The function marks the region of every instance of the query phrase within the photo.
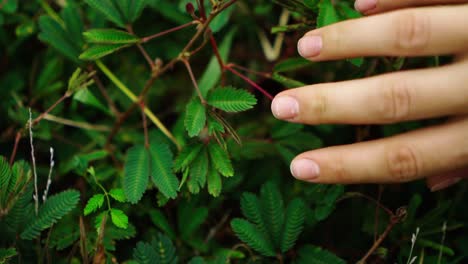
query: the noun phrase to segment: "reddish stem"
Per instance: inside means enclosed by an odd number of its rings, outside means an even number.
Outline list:
[[[211,31],[211,29],[209,33],[210,37],[210,43],[214,52],[216,58],[220,66],[221,72],[221,86],[224,86],[225,84],[226,79],[225,72],[225,65],[219,51],[217,43]]]
[[[145,43],[156,38],[160,37],[173,32],[180,30],[195,24],[199,22],[197,21],[192,21],[185,24],[169,29],[158,33],[150,36],[145,37],[141,39],[141,43]]]
[[[143,101],[140,101],[140,106],[142,118],[143,124],[144,133],[145,143],[145,148],[148,149],[149,149],[149,140],[148,131],[147,118],[145,112],[144,114],[145,105]]]
[[[237,71],[231,67],[227,65],[226,64],[225,68],[241,78],[246,82],[258,90],[271,100],[273,100],[274,97],[261,87],[253,81],[246,76]]]
[[[206,104],[206,102],[202,95],[201,91],[200,90],[197,82],[192,70],[190,64],[187,59],[182,59],[182,61],[186,67],[189,74],[192,82],[195,88],[199,98],[202,103],[202,104]]]
[[[203,20],[206,21],[207,18],[205,9],[204,4],[204,0],[197,0],[197,3],[200,15]]]

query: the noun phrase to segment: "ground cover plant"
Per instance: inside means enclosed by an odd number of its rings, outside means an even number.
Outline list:
[[[0,0],[0,38],[2,50],[0,63],[2,100],[0,108],[0,263],[357,263],[467,263],[468,254],[466,182],[440,193],[431,193],[422,182],[399,185],[376,185],[354,186],[308,184],[293,180],[288,166],[294,156],[306,150],[388,136],[441,121],[435,120],[382,126],[298,125],[275,120],[270,113],[271,98],[282,90],[310,84],[351,79],[398,70],[432,66],[447,62],[451,58],[361,58],[332,62],[313,63],[298,57],[295,43],[308,30],[359,16],[348,0],[84,0]]]

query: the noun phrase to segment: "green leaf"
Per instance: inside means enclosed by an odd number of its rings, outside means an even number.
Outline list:
[[[221,177],[217,170],[213,168],[211,168],[208,172],[208,178],[207,176],[208,186],[208,191],[213,197],[217,197],[220,195],[222,188],[222,184]]]
[[[147,149],[143,146],[134,146],[128,150],[127,157],[125,164],[123,183],[123,188],[125,192],[127,198],[130,203],[136,204],[142,197],[147,187],[149,178],[150,162],[150,155]]]
[[[78,47],[82,47],[84,43],[82,36],[82,32],[84,31],[84,27],[83,20],[80,15],[82,10],[78,4],[74,1],[68,0],[70,1],[66,1],[66,6],[61,10],[60,16],[64,22],[64,27],[69,34],[68,35],[69,39]]]
[[[136,36],[124,31],[112,29],[93,29],[83,33],[84,38],[88,43],[103,44],[134,44],[139,42],[141,40]]]
[[[8,259],[9,259],[17,255],[18,253],[15,248],[0,248],[0,264],[7,263]]]
[[[92,46],[87,49],[82,53],[79,55],[79,59],[84,60],[96,60],[113,53],[121,49],[125,48],[129,46],[128,44],[106,44],[102,45],[98,45]]]
[[[265,256],[272,257],[276,255],[271,241],[252,224],[245,220],[236,218],[231,221],[231,226],[237,237],[241,240],[247,244],[253,249]]]
[[[101,208],[104,202],[104,198],[105,198],[103,194],[95,194],[89,199],[84,209],[84,215],[86,216],[94,212],[98,209]]]
[[[29,224],[26,228],[21,234],[21,238],[27,240],[31,240],[39,236],[40,232],[50,227],[68,213],[75,208],[79,201],[80,195],[78,191],[74,190],[67,190],[49,197],[39,211],[39,214],[31,219]]]
[[[134,259],[140,264],[151,264],[155,263],[160,264],[176,264],[177,260],[176,251],[170,239],[162,234],[158,234],[157,239],[152,240],[151,244],[143,242],[138,242],[133,254]]]
[[[199,154],[202,149],[203,149],[204,145],[200,144],[193,144],[191,145],[185,146],[179,154],[174,162],[174,170],[175,172],[179,172],[183,170],[189,166],[196,158]]]
[[[338,264],[346,264],[346,262],[332,253],[328,251],[312,245],[304,245],[298,252],[298,256],[294,263],[295,264],[331,264],[329,263]]]
[[[114,189],[110,190],[109,195],[114,199],[119,202],[126,202],[126,197],[125,193],[123,189],[117,188],[119,189]]]
[[[282,231],[281,246],[281,251],[284,253],[293,247],[301,232],[303,228],[305,220],[305,215],[306,207],[302,200],[296,198],[290,202],[286,210],[284,227]]]
[[[10,180],[10,179],[12,175],[9,163],[8,162],[4,157],[0,157],[0,197],[2,197],[8,193],[8,188]],[[5,201],[0,201],[0,209],[3,204],[3,202]]]
[[[147,4],[148,0],[118,0],[117,3],[121,12],[127,23],[131,23],[135,21],[140,15],[143,10]]]
[[[198,98],[194,97],[188,104],[186,108],[186,113],[184,123],[189,136],[191,137],[198,136],[205,125],[206,121],[206,110],[205,108]]]
[[[295,71],[311,65],[314,63],[310,61],[301,57],[296,57],[298,58],[291,58],[280,62],[275,65],[273,71],[276,72],[286,72]]]
[[[115,226],[119,228],[126,229],[128,226],[128,218],[126,214],[121,210],[112,208],[111,211],[111,219]]]
[[[176,237],[175,233],[169,222],[166,217],[160,210],[152,209],[151,209],[149,213],[151,220],[155,226],[156,226],[173,239]]]
[[[185,239],[189,239],[193,238],[195,233],[200,230],[201,226],[207,219],[209,215],[209,210],[205,207],[198,207],[192,202],[186,202],[182,204],[179,204],[178,213],[178,227],[183,238]],[[191,221],[187,221],[188,218]]]
[[[246,192],[242,194],[240,202],[243,215],[251,222],[256,225],[259,230],[267,236],[268,233],[265,221],[262,214],[262,208],[259,200],[256,195]]]
[[[153,182],[156,186],[166,197],[174,199],[177,197],[177,193],[179,184],[179,180],[173,172],[172,170],[173,164],[173,156],[172,152],[169,147],[166,143],[152,143],[149,149],[151,156],[151,174]]]
[[[269,236],[271,237],[272,241],[276,248],[279,248],[281,239],[282,231],[284,216],[284,207],[283,200],[280,193],[278,188],[273,182],[268,182],[263,185],[260,191],[260,199],[262,210],[263,218],[268,231]]]
[[[321,0],[318,6],[319,8],[319,13],[317,19],[317,28],[320,28],[337,22],[341,20],[340,19],[331,0]]]
[[[74,94],[73,99],[77,101],[87,105],[92,106],[104,112],[105,113],[109,113],[109,112],[108,108],[101,103],[97,98],[88,88],[84,88],[79,90]]]
[[[223,87],[214,90],[208,95],[207,102],[212,106],[221,110],[228,112],[238,112],[245,111],[252,108],[257,102],[256,98],[250,93],[244,90],[236,89],[232,87]]]
[[[272,76],[272,79],[278,82],[287,88],[294,88],[303,86],[307,85],[305,83],[298,81],[282,75],[278,73],[274,72]]]
[[[208,151],[210,156],[211,162],[211,163],[222,176],[229,177],[234,176],[234,170],[232,166],[231,161],[226,151],[219,146],[216,142],[211,142],[208,146]]]
[[[206,151],[202,151],[194,161],[190,167],[190,178],[188,182],[188,187],[191,193],[198,193],[200,189],[204,187],[206,183],[207,174],[209,167],[209,159],[207,154]]]
[[[69,39],[69,35],[57,21],[48,16],[42,16],[39,18],[39,22],[40,34],[37,36],[40,40],[47,43],[69,59],[75,62],[79,62],[78,57],[81,49],[82,48],[76,45],[78,44],[73,42]]]
[[[115,5],[112,0],[85,0],[85,2],[93,8],[105,15],[105,17],[109,20],[113,22],[117,25],[121,27],[125,27],[125,22],[121,15],[119,10]]]

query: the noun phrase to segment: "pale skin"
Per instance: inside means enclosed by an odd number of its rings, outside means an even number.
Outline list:
[[[345,21],[308,32],[298,41],[298,50],[300,55],[314,62],[366,56],[417,56],[456,55],[455,61],[449,65],[433,68],[396,72],[368,78],[341,82],[312,85],[284,91],[276,96],[272,103],[272,112],[276,118],[290,122],[314,125],[321,124],[386,124],[441,117],[450,117],[450,121],[440,125],[417,130],[392,137],[348,145],[330,147],[306,152],[297,156],[291,163],[291,173],[298,179],[314,183],[338,184],[367,183],[398,183],[425,179],[429,188],[433,191],[441,190],[468,177],[468,0],[356,0],[355,8],[366,16],[362,18]]]

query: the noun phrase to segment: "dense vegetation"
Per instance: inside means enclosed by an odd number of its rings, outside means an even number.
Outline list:
[[[0,0],[0,39],[2,47],[0,86],[2,93],[0,135],[0,263],[337,263],[464,263],[468,260],[467,201],[465,183],[440,193],[429,193],[423,182],[387,186],[369,185],[365,186],[317,185],[298,182],[290,176],[289,163],[294,156],[305,150],[387,136],[426,125],[420,122],[383,126],[350,126],[334,125],[304,126],[277,121],[270,115],[271,96],[283,90],[308,84],[357,78],[395,70],[437,65],[442,58],[361,58],[345,61],[313,63],[297,57],[296,41],[307,30],[360,16],[352,7],[352,1],[340,0],[196,0]]]

